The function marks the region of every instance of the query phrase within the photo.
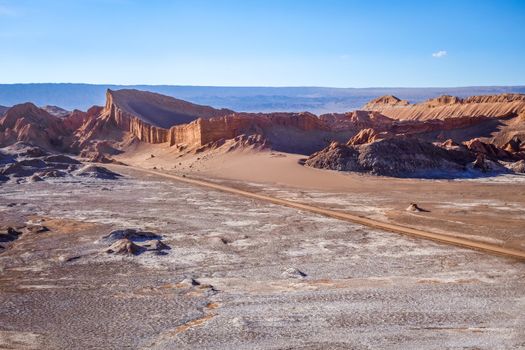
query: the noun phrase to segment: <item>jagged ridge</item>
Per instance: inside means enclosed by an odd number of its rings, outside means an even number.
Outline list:
[[[451,96],[441,96],[418,104],[401,106],[388,102],[392,99],[383,97],[372,101],[366,104],[363,108],[364,110],[375,111],[379,112],[391,118],[401,120],[424,120],[479,116],[498,118],[522,114],[525,110],[525,95],[521,94],[503,94],[499,95],[473,96],[463,99]]]

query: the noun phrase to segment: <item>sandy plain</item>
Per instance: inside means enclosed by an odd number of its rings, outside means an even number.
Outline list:
[[[175,182],[128,168],[121,180],[109,180],[69,178],[22,184],[5,183],[0,190],[0,218],[3,225],[20,226],[39,223],[49,228],[47,232],[25,233],[0,255],[0,349],[115,349],[130,348],[153,349],[209,348],[248,349],[376,349],[517,349],[525,347],[524,289],[525,285],[525,266],[519,261],[388,233],[306,212]],[[100,239],[114,229],[136,228],[157,233],[171,249],[162,255],[149,251],[133,256],[117,256],[105,253],[108,244]],[[345,196],[338,196],[344,189],[334,188],[330,191],[304,186],[303,193],[276,178],[274,182],[242,182],[243,186],[283,196],[315,199],[317,203],[346,210],[350,202],[365,207],[364,199],[348,191]],[[373,183],[364,180],[361,188],[370,191],[368,215],[390,218],[374,201]],[[267,153],[267,157],[285,161],[293,157]],[[409,186],[410,180],[395,180],[393,186]],[[412,216],[404,211],[405,203],[398,203],[400,215]],[[242,179],[224,178],[213,180],[234,183]],[[201,176],[211,178],[211,168],[202,170]],[[466,181],[460,185],[473,186],[472,182]],[[424,201],[423,206],[436,210]]]

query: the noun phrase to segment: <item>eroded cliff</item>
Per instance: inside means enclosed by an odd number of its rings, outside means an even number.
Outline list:
[[[412,104],[401,105],[395,101],[400,100],[389,96],[376,99],[366,104],[363,108],[364,110],[375,111],[379,112],[391,118],[399,120],[421,120],[440,119],[481,116],[495,118],[499,118],[515,116],[525,111],[525,95],[521,94],[502,94],[500,95],[474,96],[463,99],[452,96],[441,96],[418,104],[410,105]]]

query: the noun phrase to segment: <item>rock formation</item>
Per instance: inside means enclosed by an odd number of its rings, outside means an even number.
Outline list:
[[[121,175],[111,171],[105,168],[100,166],[91,165],[87,165],[75,171],[74,175],[79,176],[95,178],[102,179],[107,179],[111,180],[118,179]]]
[[[64,117],[68,116],[70,113],[70,112],[64,109],[57,106],[49,105],[45,105],[40,108],[44,110],[54,116],[63,118]]]
[[[400,99],[395,96],[389,95],[385,95],[372,100],[365,105],[363,109],[366,110],[380,110],[380,108],[383,108],[387,106],[392,107],[404,107],[409,105],[409,102],[406,100],[402,100]]]
[[[115,138],[115,132],[110,136],[112,129],[127,132],[141,141],[149,143],[161,143],[168,142],[169,128],[175,125],[188,123],[200,118],[220,117],[234,112],[226,109],[217,110],[211,107],[198,105],[159,94],[135,90],[120,90],[116,91],[108,90],[106,94],[106,104],[104,108],[96,118],[92,118],[80,128],[77,134],[80,140],[80,145],[85,145],[89,141],[95,139],[103,139],[108,136]]]
[[[308,165],[332,169],[364,171],[381,174],[413,174],[420,170],[439,171],[449,161],[453,162],[451,170],[463,167],[469,162],[475,162],[479,153],[485,157],[474,165],[496,162],[516,162],[525,158],[525,95],[509,94],[490,96],[475,96],[464,99],[451,96],[442,96],[414,105],[393,96],[383,96],[368,103],[363,111],[326,114],[317,116],[307,112],[297,113],[241,113],[199,105],[158,94],[134,90],[107,91],[105,107],[94,106],[85,112],[76,110],[68,112],[53,106],[45,107],[55,115],[30,103],[18,105],[8,109],[0,120],[0,147],[22,141],[36,145],[35,152],[71,152],[91,161],[106,163],[115,161],[112,157],[128,147],[142,143],[164,143],[180,151],[197,153],[219,148],[229,151],[244,149],[260,150],[270,148],[278,151],[306,154],[318,152],[310,157]],[[91,167],[76,172],[77,176],[113,177],[102,170]],[[46,174],[60,176],[70,171],[67,164],[55,163],[53,169],[45,169]],[[19,162],[2,171],[31,174],[37,173]],[[447,141],[441,145],[432,145],[436,141]],[[406,165],[395,166],[396,160]],[[328,147],[331,141],[338,141]]]
[[[333,133],[325,123],[314,115],[309,113],[278,113],[262,114],[236,113],[224,117],[205,119],[199,119],[189,124],[170,128],[169,145],[175,145],[182,144],[189,147],[198,147],[222,140],[233,139],[242,135],[259,135],[269,141],[276,149],[303,152],[323,146],[323,137]]]
[[[104,251],[110,254],[129,255],[137,255],[144,251],[145,249],[126,238],[119,240],[115,242],[109,247]]]
[[[63,128],[62,120],[52,115],[30,103],[25,103],[14,106],[6,111],[0,121],[0,146],[7,146],[18,141],[23,141],[46,148],[62,148],[64,143],[63,140],[68,131]]]
[[[518,115],[525,110],[525,95],[521,94],[500,94],[502,95],[473,96],[463,99],[451,96],[442,96],[414,105],[407,104],[403,106],[392,102],[392,98],[389,96],[376,99],[366,104],[363,108],[364,110],[375,111],[379,112],[391,118],[399,120],[420,120],[439,119],[480,116],[495,118],[500,118]]]
[[[343,171],[364,172],[377,175],[400,177],[454,177],[465,171],[467,163],[473,159],[459,158],[454,154],[431,143],[415,138],[403,136],[398,136],[358,145],[347,145],[334,142],[328,147],[310,156],[304,165],[319,168]]]
[[[476,138],[471,140],[464,143],[465,146],[472,152],[476,154],[481,154],[488,158],[495,160],[510,160],[515,159],[512,153],[498,147],[493,144],[484,142],[479,139],[480,138]]]
[[[347,143],[348,146],[354,146],[373,142],[379,140],[388,138],[396,136],[395,134],[385,131],[379,132],[374,129],[370,128],[366,128],[361,130],[360,132],[350,139]]]
[[[421,208],[415,203],[411,203],[406,209],[406,211],[413,212],[427,212],[427,210]]]

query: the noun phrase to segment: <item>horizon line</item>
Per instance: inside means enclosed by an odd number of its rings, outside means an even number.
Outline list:
[[[467,88],[486,88],[509,87],[525,87],[525,83],[521,84],[501,85],[470,85],[448,86],[378,86],[356,87],[342,87],[313,85],[284,85],[280,86],[270,85],[209,85],[159,84],[138,83],[134,84],[104,83],[64,82],[24,82],[20,83],[0,83],[0,85],[77,85],[100,86],[122,86],[126,87],[141,86],[150,86],[157,87],[161,86],[178,87],[193,87],[216,88],[313,88],[336,89],[416,89],[444,89]]]

